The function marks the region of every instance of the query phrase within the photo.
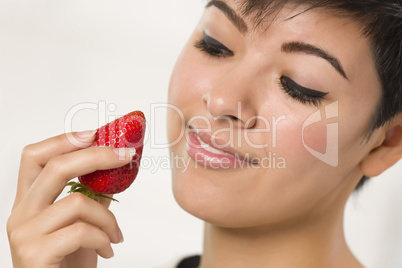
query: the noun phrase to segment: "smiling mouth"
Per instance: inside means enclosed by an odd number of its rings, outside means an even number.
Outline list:
[[[209,134],[209,133],[197,131],[198,130],[191,127],[189,127],[188,138],[186,144],[186,150],[190,157],[197,163],[207,168],[218,169],[232,169],[249,167],[251,165],[259,164],[256,158],[250,159],[249,154],[244,155],[240,154],[237,150],[229,146],[221,140],[219,140]]]
[[[237,157],[233,154],[228,153],[213,147],[210,145],[202,141],[202,140],[197,134],[196,137],[198,141],[200,144],[201,148],[213,154],[221,155],[225,155],[227,156],[236,158]]]

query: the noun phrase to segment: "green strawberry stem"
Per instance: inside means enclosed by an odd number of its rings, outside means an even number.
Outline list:
[[[69,191],[67,192],[70,193],[79,192],[89,197],[90,198],[95,200],[95,199],[99,202],[101,198],[110,199],[110,200],[119,202],[119,201],[111,197],[105,195],[92,192],[92,191],[80,183],[79,183],[72,181],[66,184],[71,187]]]

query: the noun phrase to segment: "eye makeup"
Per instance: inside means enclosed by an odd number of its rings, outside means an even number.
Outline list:
[[[298,84],[288,77],[286,76],[282,76],[279,80],[279,84],[282,89],[290,96],[300,102],[304,104],[307,104],[317,106],[321,103],[321,100],[329,93],[327,92],[323,92],[307,88],[302,86]]]
[[[321,102],[328,93],[307,88],[302,86],[298,84],[290,78],[286,76],[282,75],[278,82],[280,88],[292,98],[296,100],[305,105],[310,105],[319,106]],[[203,31],[203,38],[200,40],[195,42],[194,46],[200,50],[208,55],[213,57],[220,58],[232,57],[235,53],[220,42],[207,34]]]
[[[220,42],[213,38],[208,35],[204,32],[204,38],[200,40],[195,43],[194,46],[204,52],[205,52],[210,55],[216,57],[229,57],[234,56],[234,52],[228,48]]]

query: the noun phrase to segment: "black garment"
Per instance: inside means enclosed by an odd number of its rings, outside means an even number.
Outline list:
[[[180,262],[177,266],[176,268],[198,268],[198,267],[200,263],[200,255],[196,255],[194,256],[193,256],[185,258],[182,260]]]

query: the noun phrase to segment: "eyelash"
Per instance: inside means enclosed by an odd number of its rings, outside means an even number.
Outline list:
[[[206,41],[207,36],[204,33],[204,38],[198,41],[194,44],[195,47],[213,57],[217,57],[217,58],[234,56],[234,52],[227,48],[222,44],[210,37],[207,37],[215,41],[219,44],[221,44],[218,46],[213,44]]]
[[[322,92],[304,88],[296,84],[293,80],[283,75],[278,81],[280,88],[292,98],[298,101],[303,104],[319,106],[327,93]],[[204,32],[204,38],[198,41],[194,45],[195,47],[213,57],[219,58],[223,58],[233,56],[234,52],[227,48],[222,44],[218,41],[208,36]],[[210,39],[220,45],[218,46],[206,41],[206,39]],[[296,88],[299,87],[305,90],[310,92],[310,94],[307,94]],[[297,85],[297,87],[290,85],[291,84]]]
[[[278,84],[289,96],[303,104],[313,105],[318,107],[321,103],[321,102],[328,93],[326,93],[318,91],[305,88],[304,89],[309,91],[312,93],[308,94],[304,93],[299,89],[289,84],[295,84],[297,85],[294,81],[289,78],[285,76],[281,76],[280,80],[279,78]],[[302,87],[300,86],[300,88],[304,88]]]

